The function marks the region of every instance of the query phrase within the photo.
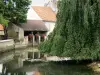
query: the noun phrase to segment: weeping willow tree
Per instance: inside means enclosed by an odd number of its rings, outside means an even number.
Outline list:
[[[40,47],[39,47],[42,52],[52,54],[50,55],[64,56],[71,57],[75,59],[100,59],[100,0],[61,0],[61,2],[59,4],[57,18],[56,26],[53,32],[49,37],[49,39],[42,43],[41,43]]]

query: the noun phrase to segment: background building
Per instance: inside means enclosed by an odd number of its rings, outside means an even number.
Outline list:
[[[4,39],[3,38],[4,32],[4,28],[2,24],[0,24],[0,40]]]

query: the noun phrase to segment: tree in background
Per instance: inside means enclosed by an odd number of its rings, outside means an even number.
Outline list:
[[[4,9],[2,12],[4,17],[8,19],[10,22],[18,24],[18,23],[22,23],[26,21],[27,16],[27,12],[30,4],[30,0],[1,0],[3,4],[3,8],[2,6],[0,7]]]
[[[8,23],[9,21],[5,19],[2,15],[1,13],[0,15],[0,25],[1,23],[4,27],[4,33],[5,35],[3,39],[7,39],[8,35],[7,36],[7,31]]]
[[[23,23],[26,21],[27,17],[27,12],[29,7],[30,1],[31,0],[0,0],[0,14],[2,15],[0,19],[0,23],[4,25],[5,29],[5,34],[7,34],[7,27],[9,24],[8,25],[9,22],[12,23],[16,24]],[[7,35],[6,36],[7,38]]]
[[[0,0],[0,13],[5,19],[10,20],[8,21],[16,24],[17,24],[25,22],[27,17],[27,10],[28,12],[29,5],[31,1],[29,0]]]
[[[5,19],[2,15],[1,13],[0,16],[0,24],[2,24],[8,26],[8,23],[9,21]]]
[[[57,20],[56,26],[53,32],[50,36],[49,39],[42,43],[41,43],[40,47],[39,47],[42,52],[52,54],[50,55],[65,56],[70,57],[76,59],[100,59],[100,0],[61,0],[61,3],[58,4],[60,5],[58,9]]]

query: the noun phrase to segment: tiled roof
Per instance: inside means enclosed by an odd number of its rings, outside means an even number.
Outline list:
[[[4,28],[2,24],[0,24],[0,30],[4,30]]]
[[[56,20],[56,15],[54,11],[53,13],[53,11],[50,7],[38,6],[33,6],[34,11],[40,16],[40,19],[41,17],[44,21],[48,21],[55,22]]]
[[[23,24],[21,24],[21,27],[26,31],[48,31],[48,30],[43,21],[41,20],[27,20],[27,22]]]

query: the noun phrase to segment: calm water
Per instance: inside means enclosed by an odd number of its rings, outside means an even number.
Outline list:
[[[14,70],[8,73],[11,73],[6,75],[100,75],[100,74],[98,74],[94,72],[89,68],[85,65],[73,64],[75,65],[70,64],[56,63],[37,63],[39,64],[35,63],[33,64],[29,64],[22,66],[24,67],[16,70]]]
[[[24,62],[26,63],[21,67],[19,68],[15,68],[19,66],[18,64],[18,60],[15,60],[21,57],[13,57],[13,54],[14,56],[16,52],[12,51],[12,52],[5,53],[0,56],[0,63],[4,61],[5,59],[5,62],[8,62],[4,65],[6,65],[8,69],[7,68],[7,72],[6,75],[100,75],[100,73],[96,74],[98,73],[92,71],[92,69],[91,69],[85,65],[79,64],[70,64],[67,62],[66,62],[60,63],[62,62],[58,63],[57,62],[55,63],[50,63],[52,62],[48,63],[39,63],[41,62],[37,63],[38,62],[34,63],[28,63]],[[18,53],[20,53],[24,52],[23,50]],[[9,59],[9,63],[8,61]],[[35,74],[36,73],[38,74]]]

